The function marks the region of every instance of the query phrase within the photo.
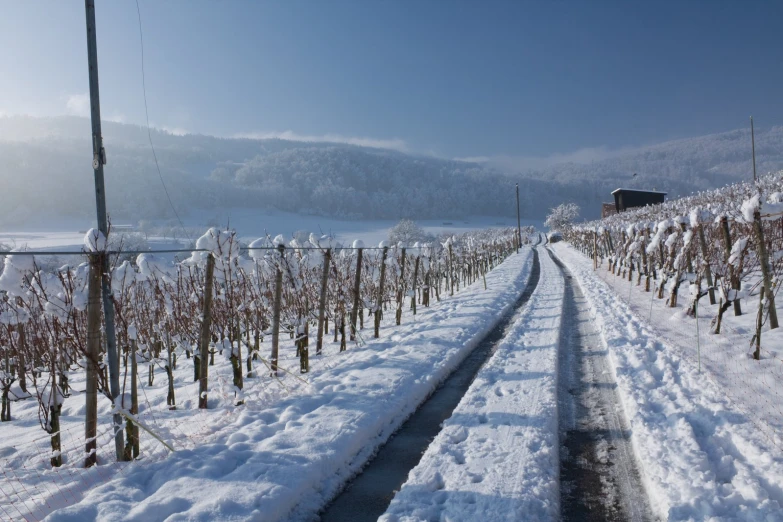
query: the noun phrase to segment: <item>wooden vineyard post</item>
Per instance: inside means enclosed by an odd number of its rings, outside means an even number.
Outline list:
[[[374,321],[374,338],[379,338],[379,331],[382,313],[382,304],[386,270],[386,262],[388,251],[388,247],[383,247],[380,274],[379,287],[376,305]]]
[[[51,387],[49,403],[49,420],[48,431],[50,434],[50,439],[52,452],[50,461],[51,467],[60,467],[62,463],[61,448],[60,425],[59,417],[61,412],[60,391],[57,386],[57,373],[56,369],[57,361],[57,354],[52,352],[50,364]],[[19,323],[20,335],[20,354],[24,349],[22,338],[23,327]],[[24,367],[20,365],[19,370],[20,375],[24,373]]]
[[[137,383],[138,379],[137,346],[136,339],[131,339],[130,343],[131,373],[131,404],[129,412],[132,415],[138,415],[138,387]],[[139,454],[139,426],[127,419],[126,423],[127,437],[125,452],[125,459],[130,460],[138,458]]]
[[[97,463],[97,412],[98,362],[101,340],[100,324],[101,320],[101,257],[94,254],[90,256],[89,265],[87,319],[86,389],[85,394],[86,403],[85,408],[85,437],[86,441],[85,450],[85,467],[89,468]]]
[[[414,317],[416,314],[416,299],[417,281],[419,269],[420,260],[420,256],[418,254],[415,259],[412,289],[411,306]]]
[[[454,270],[453,255],[452,244],[449,240],[448,248],[449,252],[449,272],[450,292],[450,296],[454,296]]]
[[[770,329],[776,329],[779,325],[775,307],[774,294],[772,287],[771,277],[768,254],[764,238],[760,212],[757,208],[754,213],[754,219],[753,223],[754,229],[756,235],[759,260],[762,274],[762,278],[767,300],[769,304],[769,308],[768,312],[770,321]]]
[[[173,371],[175,368],[175,356],[172,350],[171,338],[168,338],[166,343],[167,353],[167,361],[165,369],[167,374],[168,382],[167,404],[170,410],[176,410],[175,392]]]
[[[703,260],[708,287],[708,293],[711,306],[716,304],[713,281],[711,269],[708,259],[708,251],[703,229],[703,225],[699,222],[697,233],[698,231],[699,242]]]
[[[755,342],[755,349],[753,355],[754,360],[760,360],[761,338],[761,331],[763,323],[763,314],[764,304],[765,288],[763,285],[760,290],[759,306],[757,315],[756,326],[756,332],[753,338]]]
[[[280,329],[280,319],[282,299],[282,265],[284,257],[285,246],[281,244],[278,247],[278,259],[276,264],[274,298],[272,326],[272,343],[270,361],[271,375],[278,376],[279,337]]]
[[[320,293],[319,300],[318,328],[317,335],[316,355],[321,355],[322,351],[323,339],[325,322],[325,313],[327,293],[328,277],[331,258],[331,249],[326,249],[323,254],[323,262]]]
[[[207,409],[208,371],[207,359],[209,355],[209,345],[211,341],[211,313],[213,284],[215,260],[212,254],[209,254],[207,258],[205,281],[204,296],[201,327],[199,342],[200,363],[199,388],[199,400],[198,405],[199,409]]]
[[[360,304],[361,276],[363,253],[363,248],[358,248],[357,253],[357,260],[354,283],[353,296],[353,305],[350,318],[351,322],[350,327],[350,340],[356,340],[356,332],[357,318],[360,312],[361,312],[359,308]]]
[[[732,246],[727,216],[722,216],[720,220],[720,225],[724,242],[725,252],[724,258],[727,263],[731,286],[738,293],[740,289],[739,278],[734,271],[734,267],[728,262]],[[740,316],[742,313],[741,306],[739,300],[736,295],[733,304],[735,316]]]
[[[593,230],[593,263],[594,271],[597,270],[598,266],[598,261],[597,240],[597,232]]]
[[[240,393],[243,388],[242,356],[241,345],[241,336],[239,323],[238,322],[235,328],[235,333],[233,341],[231,341],[231,349],[230,360],[232,368],[233,378],[232,382],[235,389],[235,396],[237,397],[236,406],[244,404],[244,401],[241,397]],[[234,351],[234,342],[236,342],[236,351]]]
[[[396,325],[401,325],[402,307],[404,298],[405,290],[405,278],[404,280],[405,272],[406,248],[402,248],[401,251],[400,276],[400,287],[398,288],[397,299]]]

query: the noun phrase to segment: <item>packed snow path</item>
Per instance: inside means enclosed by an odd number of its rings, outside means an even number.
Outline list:
[[[517,313],[527,302],[538,284],[540,274],[539,253],[534,249],[533,267],[527,285],[514,305],[461,364],[419,408],[379,451],[376,456],[321,515],[322,522],[339,521],[374,521],[383,514],[396,492],[405,481],[410,470],[416,466],[429,445],[441,429],[442,423],[451,416],[455,408],[467,391],[483,364],[494,354],[500,343],[504,340]]]
[[[617,391],[617,385],[607,359],[607,350],[593,321],[586,301],[578,285],[574,283],[569,270],[548,250],[549,254],[561,269],[565,280],[565,297],[559,358],[559,418],[562,444],[560,454],[561,509],[563,521],[654,520],[644,489],[630,440],[631,434]]]
[[[463,398],[393,500],[381,520],[385,522],[454,521],[496,522],[513,520],[552,521],[559,519],[559,481],[557,387],[557,364],[564,291],[563,278],[558,268],[547,254],[540,257],[540,281],[527,304],[516,317],[491,359],[483,366]]]

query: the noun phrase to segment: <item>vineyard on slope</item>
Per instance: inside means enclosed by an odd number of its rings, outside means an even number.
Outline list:
[[[783,334],[777,317],[783,312],[778,294],[783,274],[783,176],[782,172],[765,176],[754,182],[740,183],[651,206],[633,209],[599,220],[568,227],[563,233],[565,240],[593,260],[593,268],[639,316],[649,318],[653,327],[682,349],[682,355],[701,370],[704,364],[706,377],[715,379],[735,402],[778,448],[783,449]]]

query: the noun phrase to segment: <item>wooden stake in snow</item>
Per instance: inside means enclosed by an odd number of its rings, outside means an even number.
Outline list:
[[[769,304],[769,310],[770,328],[774,329],[778,328],[778,320],[775,306],[774,293],[772,288],[771,273],[768,254],[765,242],[760,214],[760,210],[756,209],[754,213],[753,225],[757,241],[757,251],[762,274],[762,278],[767,300]]]
[[[138,378],[137,361],[137,346],[136,339],[131,339],[130,343],[131,373],[131,407],[129,413],[134,416],[138,414],[138,391],[137,382]],[[126,420],[126,429],[127,437],[125,449],[125,460],[131,460],[139,457],[139,428],[132,420]]]
[[[325,313],[327,293],[328,277],[331,258],[331,249],[326,249],[323,255],[323,262],[319,303],[318,325],[317,338],[316,354],[320,356],[322,349],[325,321]]]
[[[420,256],[417,254],[414,265],[414,270],[412,288],[411,306],[414,317],[416,314],[416,294],[418,274],[419,270]]]
[[[716,304],[713,281],[711,269],[708,259],[708,251],[703,229],[703,226],[700,222],[697,229],[700,247],[702,254],[702,262],[704,266],[708,287],[708,293],[711,306]]]
[[[199,409],[207,409],[208,371],[207,359],[209,354],[209,345],[211,341],[211,312],[215,261],[211,253],[207,258],[204,294],[201,329],[199,341],[200,363],[199,394]]]
[[[273,311],[272,328],[272,344],[270,360],[270,369],[273,376],[278,376],[278,370],[279,341],[280,325],[280,321],[282,298],[282,265],[284,257],[285,246],[281,244],[277,246],[279,254],[276,269]]]
[[[379,331],[382,312],[382,302],[383,298],[386,269],[386,262],[388,251],[388,247],[383,247],[380,274],[379,287],[376,305],[374,321],[374,337],[379,339]]]
[[[98,379],[98,360],[100,352],[101,336],[101,256],[91,254],[89,262],[87,318],[86,388],[85,395],[86,402],[85,409],[85,467],[90,467],[97,464],[97,401]]]
[[[405,270],[406,252],[406,248],[401,248],[400,275],[400,283],[397,294],[397,302],[396,321],[396,325],[401,325],[402,308],[402,304],[404,299],[405,289]]]
[[[724,242],[724,257],[728,266],[728,270],[731,286],[738,293],[740,289],[739,277],[735,273],[733,265],[728,262],[732,247],[732,246],[727,216],[722,216],[720,220],[720,225]],[[739,297],[738,299],[736,295],[733,304],[735,316],[740,316],[742,313]]]
[[[358,315],[361,313],[360,306],[361,275],[363,254],[363,248],[357,248],[357,258],[354,283],[353,296],[353,305],[350,318],[351,322],[350,340],[355,340],[356,336],[356,328]]]

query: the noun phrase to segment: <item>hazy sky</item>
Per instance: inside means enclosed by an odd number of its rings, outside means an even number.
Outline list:
[[[229,136],[242,134],[329,137],[449,157],[497,156],[547,156],[586,148],[613,149],[744,127],[751,113],[760,127],[783,123],[783,32],[783,2],[777,1],[522,1],[371,0],[189,1],[141,0],[150,118],[155,126],[172,130]],[[84,4],[78,1],[0,1],[0,114],[87,114],[86,94],[88,90]],[[103,118],[135,123],[144,122],[137,9],[133,0],[96,1]]]

